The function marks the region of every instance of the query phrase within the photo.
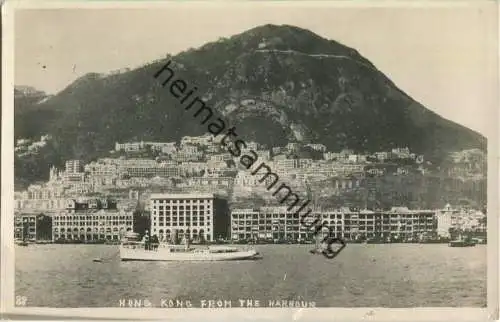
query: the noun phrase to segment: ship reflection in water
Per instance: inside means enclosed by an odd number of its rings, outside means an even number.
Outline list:
[[[303,301],[314,301],[317,307],[413,307],[417,306],[434,307],[486,307],[486,245],[464,248],[452,248],[445,244],[350,244],[333,260],[309,254],[312,245],[257,245],[258,251],[264,255],[261,261],[174,261],[164,262],[120,261],[119,246],[107,245],[47,245],[16,246],[16,294],[27,297],[27,306],[73,307],[118,307],[122,298],[147,299],[153,303],[161,303],[161,299],[189,300],[196,307],[201,301],[220,298],[237,303],[238,299],[253,299],[267,304],[270,300]],[[101,262],[92,262],[98,257]]]

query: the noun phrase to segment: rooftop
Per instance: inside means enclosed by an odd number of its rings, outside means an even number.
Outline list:
[[[184,194],[178,193],[180,194],[164,193],[153,193],[155,194],[151,194],[150,199],[210,199],[215,198],[214,194],[208,193],[192,193]]]

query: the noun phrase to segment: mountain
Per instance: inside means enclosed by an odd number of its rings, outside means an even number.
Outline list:
[[[106,154],[118,142],[137,140],[155,140],[164,141],[179,140],[182,136],[203,134],[206,128],[181,107],[179,101],[152,76],[170,59],[177,76],[198,89],[198,93],[231,124],[235,126],[239,137],[276,147],[292,141],[323,143],[332,151],[348,148],[361,152],[371,152],[407,146],[414,152],[425,154],[427,158],[440,160],[447,152],[471,148],[486,150],[486,139],[478,133],[443,118],[423,106],[404,93],[370,62],[355,50],[332,40],[325,39],[307,30],[287,25],[263,25],[226,39],[221,39],[150,63],[134,70],[106,75],[91,73],[80,78],[56,95],[27,103],[22,95],[15,98],[15,138],[30,138],[49,133],[53,138],[50,148],[55,158],[52,163],[59,165],[64,159],[77,158],[89,160]]]

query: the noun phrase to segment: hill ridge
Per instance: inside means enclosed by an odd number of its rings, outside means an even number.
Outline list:
[[[307,30],[294,27],[264,25],[227,38],[205,44],[197,49],[186,50],[174,56],[169,55],[126,72],[102,76],[96,73],[90,73],[81,77],[57,94],[36,105],[20,96],[15,98],[15,138],[39,137],[43,134],[50,134],[54,141],[47,148],[53,151],[42,157],[45,167],[49,164],[61,165],[66,159],[78,158],[85,161],[106,155],[116,141],[145,140],[177,141],[184,135],[199,135],[203,133],[178,105],[165,88],[155,82],[153,76],[168,59],[174,60],[179,77],[196,84],[207,100],[217,111],[226,112],[229,121],[238,126],[242,137],[269,146],[283,146],[300,136],[306,141],[325,144],[331,152],[347,148],[357,151],[376,151],[405,146],[437,162],[446,152],[471,148],[486,150],[486,139],[476,132],[443,118],[420,104],[399,88],[370,62],[356,51],[335,41],[323,38]],[[253,105],[243,104],[245,99],[254,99]],[[330,59],[339,56],[347,58]],[[277,51],[272,53],[263,50]]]

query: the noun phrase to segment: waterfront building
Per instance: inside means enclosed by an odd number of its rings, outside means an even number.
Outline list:
[[[486,232],[486,226],[484,222],[486,215],[479,211],[471,209],[459,208],[453,208],[449,203],[444,208],[436,211],[437,223],[437,231],[439,236],[450,238],[450,230],[465,232]]]
[[[103,199],[79,201],[73,199],[68,201],[66,209],[53,215],[52,222],[52,235],[53,241],[62,240],[76,240],[85,241],[110,240],[118,241],[123,234],[127,231],[132,231],[133,227],[133,213],[122,209],[118,209],[116,202],[111,200]]]
[[[28,240],[32,240],[32,241],[36,240],[36,215],[32,214],[16,214],[14,217],[14,238],[17,239],[24,240],[22,239]]]
[[[14,239],[34,241],[43,240],[51,240],[51,230],[52,222],[50,217],[43,214],[35,214],[19,213],[15,213],[14,218]]]
[[[258,209],[233,209],[231,212],[231,238],[233,241],[257,239],[278,240],[282,240],[287,239],[296,241],[300,238],[305,239],[311,236],[312,232],[302,226],[298,215],[289,210],[284,206],[279,207],[262,207]]]
[[[187,237],[193,240],[199,240],[214,241],[215,239],[227,237],[229,228],[229,221],[227,205],[227,201],[216,197],[214,194],[197,193],[190,193],[188,194],[152,194],[150,197],[151,221],[151,227],[150,231],[152,235],[157,235],[160,241],[170,241],[176,237],[180,239]]]
[[[359,239],[370,239],[377,238],[382,239],[393,238],[401,240],[417,240],[425,236],[435,236],[437,227],[435,217],[435,212],[430,210],[411,210],[401,207],[395,207],[388,211],[358,210],[347,208],[328,210],[315,209],[307,218],[306,223],[312,221],[317,218],[326,223],[331,229],[333,235],[350,240]],[[259,209],[233,209],[231,213],[231,239],[235,241],[240,240],[247,240],[255,238],[272,239],[284,239],[295,241],[312,238],[312,229],[307,229],[300,222],[299,216],[285,207],[263,207]]]
[[[401,240],[417,240],[423,236],[435,236],[437,231],[437,224],[435,212],[431,210],[411,210],[405,207],[394,207],[389,211],[372,211],[366,210],[358,212],[344,213],[343,224],[344,222],[343,237],[350,239],[354,239],[353,234],[362,238],[395,238]]]

